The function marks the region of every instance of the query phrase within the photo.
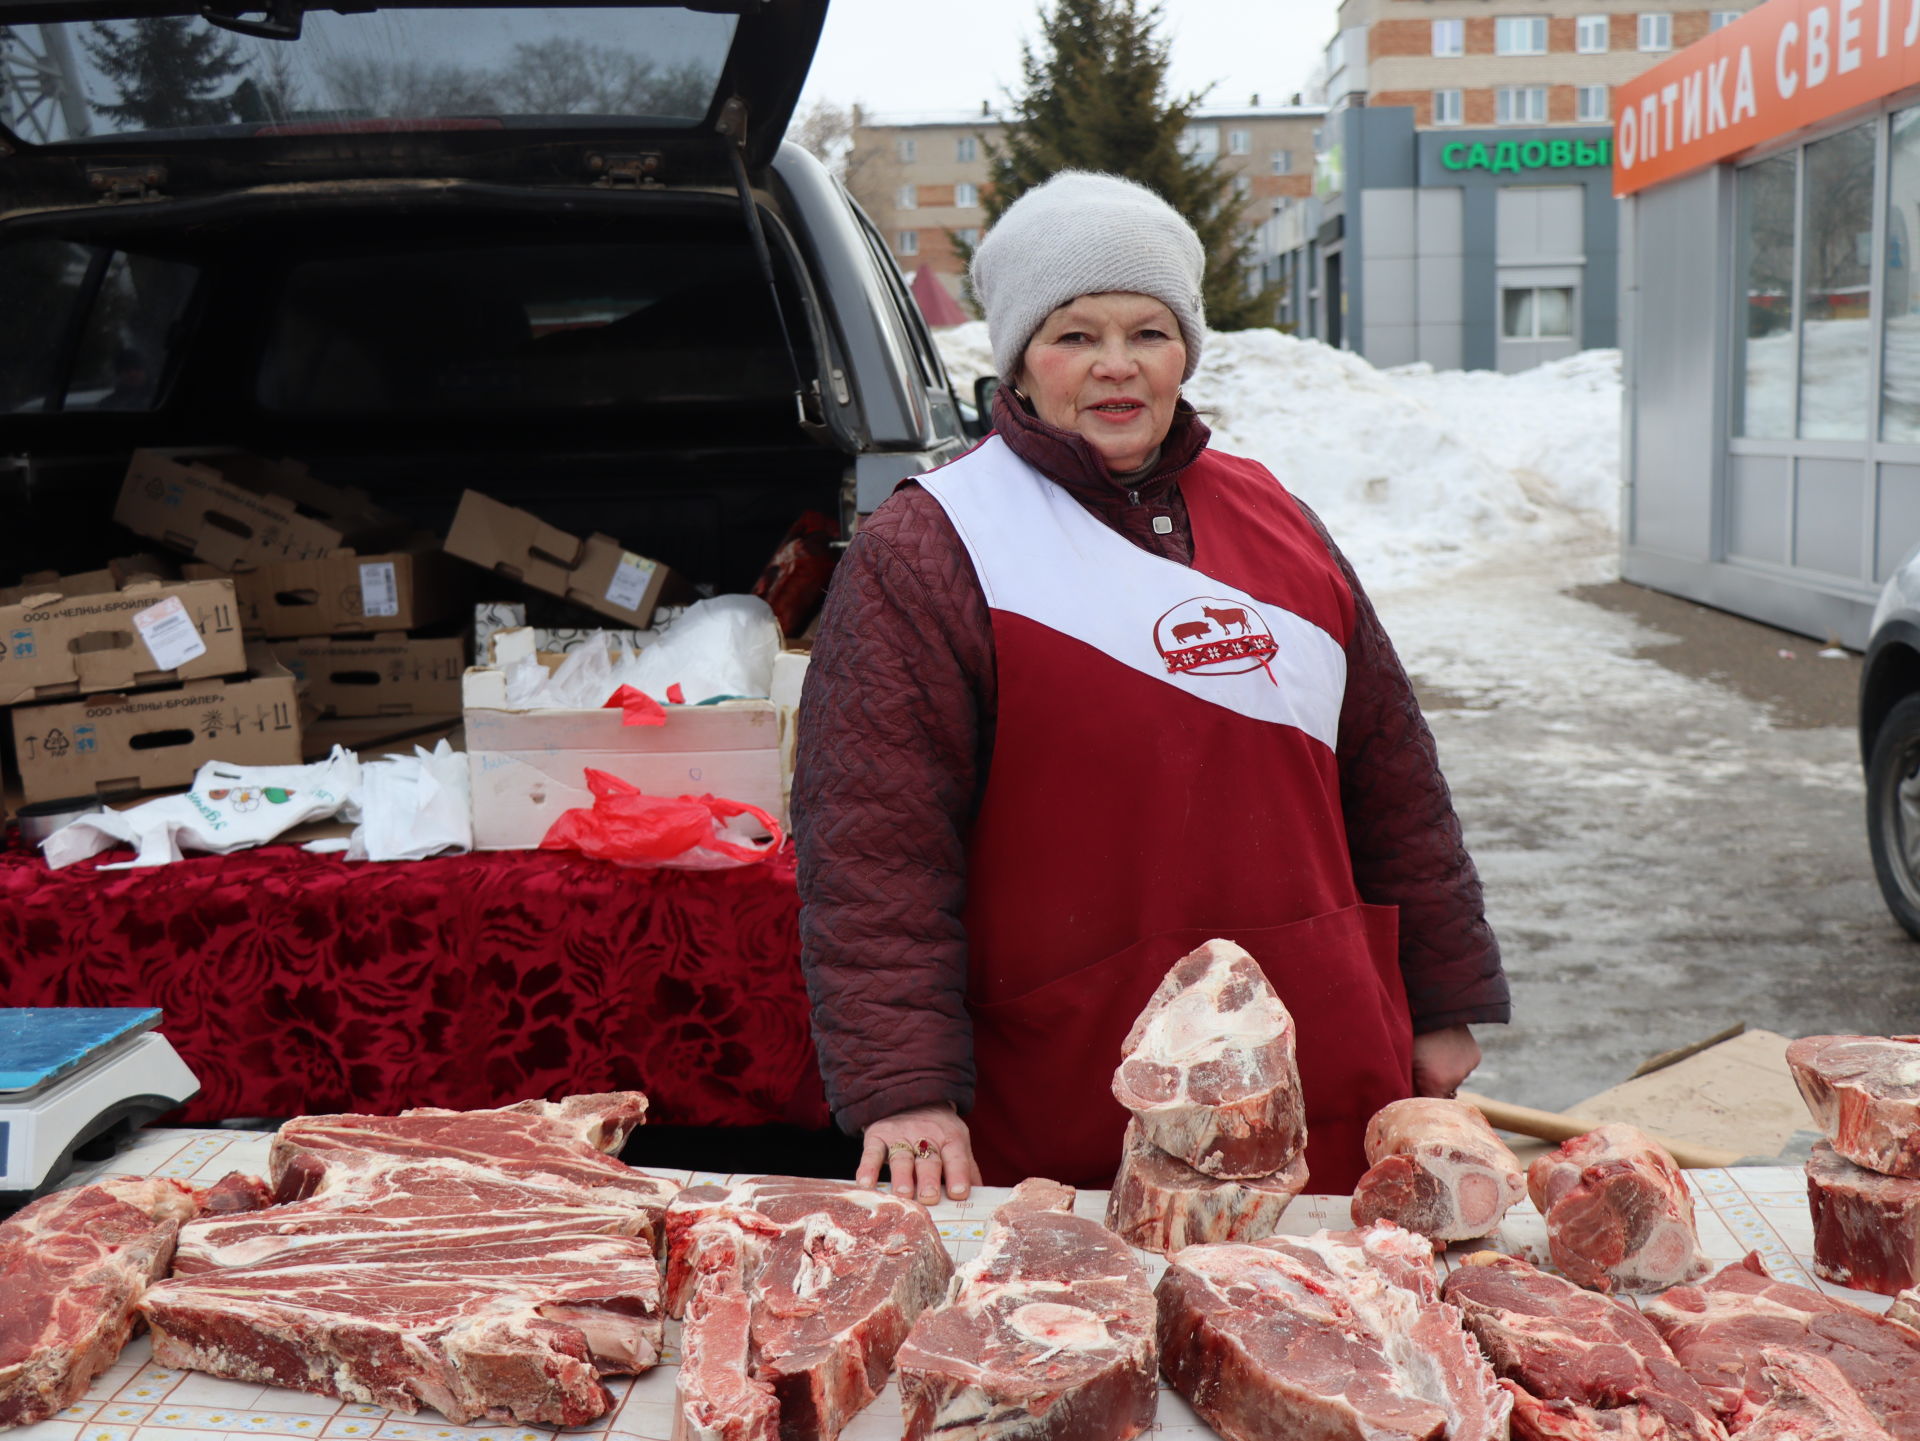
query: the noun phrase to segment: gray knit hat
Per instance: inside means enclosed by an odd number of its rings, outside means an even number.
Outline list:
[[[1199,237],[1183,217],[1149,188],[1112,174],[1065,170],[1016,199],[976,247],[971,266],[971,285],[985,312],[996,370],[1004,381],[1012,381],[1028,343],[1052,310],[1082,295],[1112,292],[1142,293],[1163,302],[1174,313],[1187,351],[1183,379],[1191,378],[1199,362],[1205,323],[1202,284],[1206,256]]]

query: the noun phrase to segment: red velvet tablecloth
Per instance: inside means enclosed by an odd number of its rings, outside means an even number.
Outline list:
[[[386,1114],[410,1106],[486,1107],[532,1097],[637,1087],[651,1097],[650,1121],[687,1125],[826,1124],[797,952],[797,903],[790,855],[740,870],[707,873],[633,870],[553,852],[498,852],[403,863],[351,863],[282,846],[140,870],[100,872],[91,861],[56,872],[23,853],[0,855],[0,1004],[163,1007],[166,1034],[203,1085],[186,1121],[359,1110]]]

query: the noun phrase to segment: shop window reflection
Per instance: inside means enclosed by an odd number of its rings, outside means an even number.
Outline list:
[[[1920,235],[1920,106],[1893,114],[1884,267],[1884,312],[1886,317],[1882,378],[1882,440],[1920,443],[1920,279],[1914,272],[1913,244]]]
[[[1788,151],[1740,170],[1738,180],[1739,271],[1745,304],[1735,368],[1734,434],[1756,439],[1784,439],[1793,436],[1793,378],[1794,372],[1793,293],[1795,154]]]
[[[1806,145],[1802,241],[1802,340],[1799,393],[1801,438],[1863,441],[1868,433],[1871,324],[1870,320],[1875,131],[1871,122]]]

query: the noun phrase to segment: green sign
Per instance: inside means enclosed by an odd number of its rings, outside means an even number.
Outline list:
[[[1482,143],[1449,142],[1441,151],[1441,163],[1444,168],[1455,171],[1478,169],[1500,172],[1549,169],[1611,167],[1611,137],[1604,137],[1591,144],[1583,140],[1513,141],[1498,142],[1492,147]]]

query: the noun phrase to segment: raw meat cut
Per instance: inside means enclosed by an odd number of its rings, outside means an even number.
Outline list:
[[[661,1342],[657,1260],[646,1238],[577,1233],[543,1237],[517,1257],[484,1254],[476,1260],[457,1247],[410,1248],[406,1238],[395,1238],[384,1257],[374,1244],[355,1257],[203,1272],[161,1283],[148,1291],[141,1307],[152,1329],[154,1361],[230,1378],[325,1394],[411,1413],[428,1404],[457,1425],[480,1419],[573,1426],[605,1415],[613,1401],[600,1376],[641,1372],[656,1363]]]
[[[1762,1349],[1763,1377],[1775,1386],[1773,1396],[1741,1434],[1743,1441],[1894,1441],[1835,1364],[1820,1357],[1783,1349]]]
[[[335,1153],[311,1197],[264,1211],[202,1217],[183,1228],[173,1266],[177,1276],[225,1268],[320,1264],[392,1257],[396,1249],[413,1255],[537,1259],[554,1239],[599,1234],[653,1238],[647,1212],[608,1199],[605,1187],[594,1194],[555,1180],[510,1177],[490,1168],[453,1160],[407,1162],[374,1153]]]
[[[1495,1230],[1509,1208],[1527,1196],[1526,1176],[1513,1154],[1474,1106],[1452,1099],[1414,1098],[1390,1102],[1370,1119],[1365,1138],[1365,1154],[1370,1168],[1357,1184],[1351,1209],[1355,1225],[1387,1219],[1441,1242],[1485,1237]]]
[[[135,1326],[137,1304],[149,1283],[166,1274],[181,1223],[193,1215],[198,1201],[194,1189],[165,1179],[115,1177],[37,1198],[0,1225],[0,1426],[27,1424],[54,1415],[79,1399],[93,1378],[114,1362]]]
[[[200,1198],[200,1215],[222,1215],[258,1211],[276,1204],[272,1186],[261,1178],[235,1170],[206,1190]]]
[[[1826,1144],[1815,1145],[1806,1168],[1814,1234],[1814,1268],[1824,1278],[1845,1286],[1891,1295],[1920,1283],[1920,1181],[1891,1177],[1853,1164]]]
[[[1240,1180],[1209,1177],[1147,1142],[1136,1120],[1126,1129],[1120,1168],[1112,1184],[1105,1223],[1133,1245],[1166,1255],[1192,1244],[1261,1239],[1275,1232],[1290,1201],[1305,1190],[1310,1178],[1303,1154],[1276,1175]]]
[[[406,1111],[397,1117],[342,1115],[304,1117],[288,1121],[275,1136],[270,1155],[270,1174],[280,1200],[298,1200],[310,1194],[333,1156],[344,1150],[378,1153],[408,1159],[455,1158],[527,1178],[554,1177],[594,1193],[601,1199],[647,1210],[657,1231],[677,1186],[626,1166],[606,1153],[619,1151],[630,1131],[643,1120],[647,1102],[642,1092],[630,1091],[568,1097],[556,1103],[533,1099],[493,1110],[455,1111],[429,1107]]]
[[[1208,1175],[1241,1179],[1267,1176],[1283,1171],[1306,1146],[1306,1127],[1295,1053],[1295,1023],[1256,961],[1238,945],[1213,939],[1174,964],[1130,1030],[1113,1081],[1113,1094],[1135,1115],[1146,1138],[1156,1147]]]
[[[1679,1364],[1654,1327],[1629,1305],[1588,1291],[1512,1256],[1484,1251],[1464,1257],[1442,1286],[1443,1299],[1460,1308],[1466,1325],[1514,1397],[1514,1430],[1519,1437],[1665,1437],[1680,1441],[1725,1441],[1726,1435],[1707,1393]]]
[[[752,1319],[753,1378],[771,1386],[780,1406],[780,1432],[785,1441],[830,1441],[883,1388],[895,1354],[920,1312],[944,1294],[953,1264],[926,1209],[907,1199],[837,1181],[786,1177],[763,1177],[731,1187],[705,1186],[684,1190],[667,1212],[668,1305],[682,1308],[689,1302],[712,1226],[730,1227],[739,1234],[743,1255],[754,1258],[745,1278]]]
[[[1692,1198],[1680,1170],[1666,1152],[1636,1127],[1610,1123],[1578,1137],[1535,1159],[1528,1171],[1529,1194],[1547,1223],[1550,1254],[1557,1267],[1577,1283],[1599,1290],[1650,1291],[1698,1278],[1709,1266],[1699,1250]]]
[[[1771,1399],[1774,1387],[1763,1376],[1762,1348],[1771,1347],[1825,1358],[1837,1366],[1872,1413],[1898,1441],[1920,1441],[1920,1332],[1835,1298],[1769,1277],[1756,1253],[1729,1266],[1699,1284],[1676,1287],[1645,1303],[1642,1311],[1660,1332],[1681,1364],[1701,1383],[1736,1437]]]
[[[1049,1182],[1028,1180],[998,1209],[981,1253],[956,1273],[946,1303],[922,1312],[896,1358],[906,1441],[1015,1441],[1126,1441],[1152,1424],[1157,1400],[1155,1302],[1144,1272],[1125,1242],[1096,1221],[1070,1214],[1073,1192]]]
[[[1270,1238],[1259,1243],[1192,1246],[1174,1256],[1156,1291],[1163,1374],[1226,1441],[1270,1441],[1274,1437],[1495,1441],[1506,1436],[1511,1400],[1462,1326],[1458,1310],[1439,1299],[1428,1241],[1389,1222],[1361,1230]]]
[[[1887,1037],[1828,1035],[1797,1039],[1787,1047],[1787,1061],[1814,1120],[1838,1152],[1856,1164],[1889,1175],[1920,1180],[1920,1036]]]
[[[674,1441],[779,1441],[779,1404],[770,1384],[751,1375],[752,1348],[750,1299],[746,1279],[751,1257],[741,1232],[723,1220],[704,1225],[690,1241],[697,1270],[682,1336],[681,1360],[677,1369]]]
[[[1920,1330],[1920,1286],[1902,1292],[1896,1299],[1886,1314],[1891,1318]]]

